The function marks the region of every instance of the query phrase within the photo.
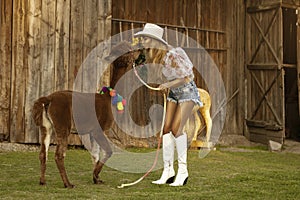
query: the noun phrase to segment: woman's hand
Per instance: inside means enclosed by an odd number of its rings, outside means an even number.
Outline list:
[[[169,88],[170,87],[168,83],[164,83],[160,85],[159,86],[160,90],[165,90]]]
[[[174,87],[172,88],[174,88],[179,86],[185,83],[186,83],[186,79],[184,78],[179,78],[181,79],[176,79],[172,81],[165,83],[164,83],[160,85],[159,86],[160,89],[163,90],[170,88]]]

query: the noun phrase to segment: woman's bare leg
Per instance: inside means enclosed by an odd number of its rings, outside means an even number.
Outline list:
[[[167,104],[165,120],[165,122],[163,130],[163,134],[166,134],[170,132],[171,131],[172,131],[173,118],[174,116],[178,105],[176,103],[169,101],[168,100]]]
[[[183,134],[183,129],[188,119],[192,113],[192,110],[195,104],[193,101],[186,101],[188,102],[179,103],[181,104],[176,107],[176,111],[174,113],[173,119],[171,123],[172,123],[172,131],[175,137],[178,137]]]

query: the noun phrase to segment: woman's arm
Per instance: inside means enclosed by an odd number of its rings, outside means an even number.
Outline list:
[[[161,89],[175,88],[183,84],[190,82],[190,78],[187,75],[187,77],[175,79],[166,83],[161,84],[159,87]]]

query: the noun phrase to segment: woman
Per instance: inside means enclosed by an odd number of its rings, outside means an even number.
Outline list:
[[[169,45],[162,38],[164,29],[154,24],[147,23],[142,31],[135,34],[135,36],[140,38],[141,44],[146,48],[150,48],[146,56],[147,63],[152,63],[163,64],[162,73],[169,82],[164,83],[159,86],[160,89],[169,89],[168,99],[164,126],[163,131],[163,155],[164,169],[161,176],[158,180],[151,182],[154,184],[162,184],[171,183],[170,186],[181,186],[186,184],[188,179],[187,160],[187,135],[183,131],[184,126],[195,105],[203,106],[196,86],[193,80],[194,76],[192,63],[183,49],[179,47],[175,48]],[[177,149],[178,159],[178,171],[174,182],[175,172],[173,166],[175,144]]]

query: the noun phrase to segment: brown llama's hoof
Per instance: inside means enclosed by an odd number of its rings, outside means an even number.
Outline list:
[[[101,180],[94,177],[93,180],[94,184],[102,184],[105,183]]]
[[[95,180],[94,178],[93,182],[94,180],[94,184],[102,184],[105,183],[101,180],[99,179]]]
[[[101,180],[96,180],[98,181],[93,183],[97,184],[101,184],[105,183]]]
[[[65,185],[65,188],[69,188],[70,189],[75,188],[75,185],[71,184],[69,185]]]
[[[93,175],[93,180],[94,184],[103,184],[104,182],[98,178],[100,177],[94,174]]]
[[[47,184],[45,182],[41,182],[39,183],[41,186],[45,186]]]

